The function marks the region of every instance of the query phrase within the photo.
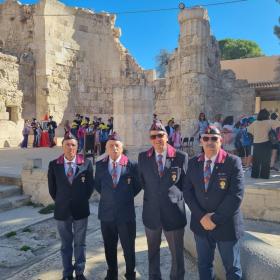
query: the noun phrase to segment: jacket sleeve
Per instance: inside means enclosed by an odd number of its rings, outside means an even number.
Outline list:
[[[191,177],[191,172],[193,172],[193,171],[190,165],[183,180],[183,185],[182,190],[183,188],[183,193],[184,199],[188,206],[193,216],[194,216],[199,222],[202,218],[207,212],[201,208],[197,200],[194,189],[195,187],[192,182]]]
[[[184,182],[188,167],[188,157],[187,153],[183,153],[184,158],[183,160],[182,169],[181,167],[181,172],[179,180],[176,184],[176,185],[182,192],[183,188],[183,182]]]
[[[88,170],[87,174],[88,178],[87,183],[88,181],[88,198],[89,200],[92,194],[94,189],[94,185],[93,170],[93,166],[91,161],[89,161],[88,166]]]
[[[101,192],[101,185],[100,170],[98,162],[96,165],[95,176],[95,184],[94,186],[96,191],[100,194]]]
[[[141,191],[141,187],[138,174],[139,173],[138,170],[138,164],[136,163],[132,163],[132,167],[131,165],[133,176],[134,181],[133,185],[134,195],[135,196]]]
[[[231,173],[230,183],[227,195],[226,194],[225,198],[216,210],[214,214],[213,214],[211,218],[213,222],[217,225],[219,225],[223,224],[230,218],[238,211],[242,201],[244,193],[244,177],[242,168],[241,159],[240,158],[236,158],[233,163],[232,174]]]
[[[48,176],[47,174],[48,179],[48,183],[49,193],[53,200],[55,201],[57,188],[56,184],[56,180],[54,172],[53,163],[54,162],[50,162],[49,164],[48,171]]]

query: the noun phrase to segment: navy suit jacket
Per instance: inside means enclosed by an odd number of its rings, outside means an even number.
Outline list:
[[[227,153],[221,149],[218,155],[212,172],[207,191],[205,191],[203,173],[204,175],[204,153],[190,160],[187,174],[184,181],[183,188],[184,198],[191,211],[191,222],[190,226],[192,231],[196,234],[202,236],[209,234],[217,241],[229,241],[239,239],[243,233],[243,219],[240,207],[244,192],[244,179],[241,161],[239,157]],[[216,225],[215,229],[211,231],[205,231],[200,222],[201,218],[208,213],[213,213],[212,220]]]
[[[185,213],[182,213],[176,203],[172,203],[168,195],[169,188],[174,184],[180,189],[182,189],[182,183],[185,176],[188,162],[188,155],[180,151],[176,151],[172,146],[168,145],[167,150],[167,155],[163,175],[161,178],[159,175],[157,163],[155,157],[155,153],[153,148],[145,152],[140,153],[138,161],[139,175],[141,185],[144,190],[143,212],[142,216],[144,225],[148,228],[153,229],[157,229],[161,226],[166,231],[174,230],[184,228],[186,224],[186,217]],[[174,181],[175,178],[176,184]]]
[[[49,192],[55,203],[54,218],[58,220],[65,220],[71,216],[76,220],[82,219],[88,217],[90,213],[89,208],[89,203],[88,201],[93,191],[94,186],[93,171],[93,167],[91,161],[87,159],[84,159],[81,155],[77,155],[76,158],[77,168],[71,185],[65,173],[64,164],[64,155],[61,155],[58,159],[54,160],[49,163],[48,174],[48,182]]]
[[[108,167],[109,157],[104,158],[96,163],[95,182],[95,188],[100,194],[100,200],[99,204],[98,217],[101,221],[108,222],[115,222],[119,224],[135,220],[134,195],[135,197],[141,189],[138,178],[137,165],[133,163],[123,154],[119,163],[121,166],[121,172],[119,180],[116,187],[114,188],[111,174],[109,172]]]

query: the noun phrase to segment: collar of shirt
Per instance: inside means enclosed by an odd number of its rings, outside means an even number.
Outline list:
[[[156,162],[157,160],[158,162],[158,155],[162,155],[162,159],[163,165],[164,167],[165,165],[167,154],[167,150],[165,149],[161,154],[155,151]]]
[[[121,165],[119,163],[121,158],[121,154],[115,161],[117,164],[117,181],[119,181],[121,170]],[[112,160],[109,156],[109,160],[108,169],[110,174],[112,174],[113,166],[113,164],[114,160]]]
[[[74,174],[75,174],[77,165],[76,162],[76,155],[71,162],[70,160],[69,162],[69,160],[65,158],[65,155],[64,158],[64,167],[66,175],[69,167],[69,164],[70,162],[73,169]]]
[[[211,171],[212,173],[216,160],[216,159],[218,155],[218,154],[215,155],[210,158],[207,158],[205,154],[204,168],[205,170],[206,165],[208,160],[211,160]]]

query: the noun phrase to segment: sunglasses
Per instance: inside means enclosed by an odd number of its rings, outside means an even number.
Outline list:
[[[150,135],[150,139],[154,140],[155,139],[157,138],[162,139],[163,138],[165,134],[163,133],[158,133],[160,134]]]
[[[205,142],[208,142],[210,140],[213,142],[217,142],[219,138],[220,137],[214,136],[211,137],[205,136],[201,138],[203,139],[202,140]]]

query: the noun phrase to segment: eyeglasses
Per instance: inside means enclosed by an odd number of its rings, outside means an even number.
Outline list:
[[[160,134],[150,135],[150,139],[153,140],[155,140],[157,138],[162,139],[163,138],[165,134],[163,133],[158,133]]]
[[[213,142],[217,142],[219,138],[220,137],[214,136],[211,137],[205,136],[201,138],[203,139],[202,140],[205,142],[208,142],[210,140]]]

